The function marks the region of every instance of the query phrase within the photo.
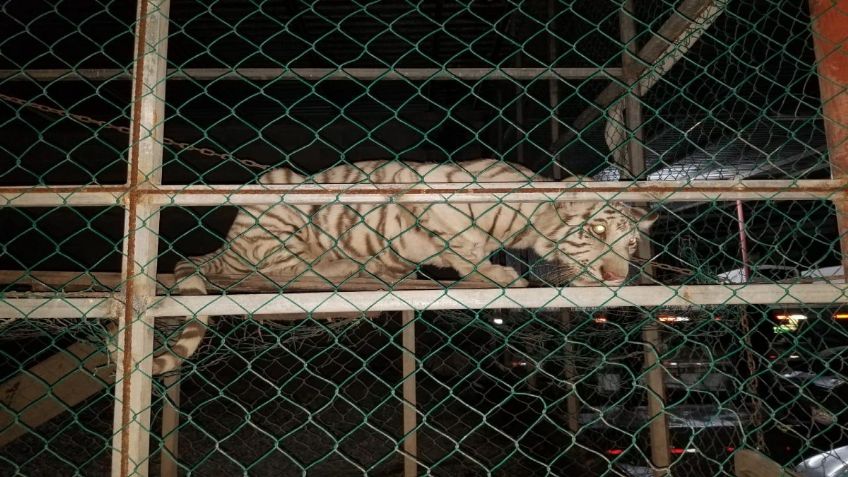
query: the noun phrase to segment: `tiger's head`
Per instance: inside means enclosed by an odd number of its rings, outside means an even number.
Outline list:
[[[646,210],[617,202],[563,202],[555,206],[558,218],[553,225],[553,230],[548,235],[550,252],[546,258],[555,262],[557,270],[548,278],[556,284],[569,284],[573,286],[621,286],[629,274],[631,259],[637,254],[640,242],[647,240],[643,233],[647,233],[656,218],[655,214],[649,215]]]

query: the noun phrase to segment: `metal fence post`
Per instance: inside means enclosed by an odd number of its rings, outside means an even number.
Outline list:
[[[848,0],[810,0],[810,13],[814,46],[822,107],[822,117],[824,124],[832,177],[836,179],[848,177]],[[839,199],[834,200],[837,211],[837,217],[842,255],[843,273],[848,270],[848,204],[840,195]]]
[[[147,309],[149,301],[156,293],[156,265],[159,225],[158,205],[150,204],[141,191],[161,182],[162,148],[169,0],[138,0],[133,79],[133,96],[128,177],[129,192],[127,196],[122,274],[123,292],[123,310],[118,319],[116,386],[113,439],[112,475],[124,477],[131,475],[146,476],[148,472],[154,316]]]
[[[404,477],[415,477],[417,473],[417,460],[418,456],[417,439],[417,396],[415,371],[416,373],[416,349],[415,320],[416,310],[402,311],[402,338],[403,352],[402,371],[404,379],[402,387],[403,401],[403,419]]]

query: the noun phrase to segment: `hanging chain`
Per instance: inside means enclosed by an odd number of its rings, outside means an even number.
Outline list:
[[[117,126],[84,115],[74,114],[64,110],[25,100],[0,93],[0,100],[53,115],[63,116],[74,120],[83,124],[88,124],[116,131],[129,136],[130,132],[129,127],[123,126]],[[226,161],[235,160],[247,167],[262,170],[268,169],[268,166],[249,159],[241,159],[226,153],[219,153],[209,148],[200,148],[183,142],[179,142],[163,136],[162,143],[176,149],[187,151],[195,152],[204,156],[218,158]]]

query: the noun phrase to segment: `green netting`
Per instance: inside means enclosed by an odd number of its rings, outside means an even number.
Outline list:
[[[807,2],[781,0],[727,1],[351,1],[249,2],[223,1],[170,4],[162,166],[162,183],[179,186],[228,185],[236,192],[209,206],[163,205],[159,219],[143,225],[157,234],[158,295],[146,303],[165,307],[180,295],[209,294],[212,307],[265,292],[261,299],[209,319],[198,350],[186,352],[183,338],[199,332],[202,316],[156,318],[153,336],[156,356],[188,355],[177,368],[152,379],[150,475],[171,475],[166,464],[175,461],[178,475],[401,475],[412,435],[403,429],[410,381],[416,379],[415,471],[420,475],[650,475],[667,455],[669,475],[739,475],[733,465],[753,450],[788,468],[848,444],[846,421],[848,321],[844,292],[817,303],[792,300],[807,284],[826,294],[845,287],[834,196],[805,199],[675,200],[676,195],[640,204],[615,199],[592,208],[556,197],[537,203],[458,203],[449,192],[432,204],[353,205],[342,202],[291,206],[294,194],[274,196],[272,206],[242,202],[244,184],[286,183],[301,189],[392,183],[420,189],[433,182],[547,181],[576,175],[599,181],[674,181],[682,195],[693,190],[693,181],[778,180],[783,189],[839,173],[830,167]],[[111,470],[115,376],[116,325],[94,309],[123,301],[121,269],[127,263],[126,194],[109,204],[23,207],[27,192],[43,186],[73,186],[78,193],[127,183],[136,7],[132,2],[38,2],[10,0],[0,8],[0,349],[0,475],[107,475]],[[433,303],[416,303],[412,324],[346,292],[368,290],[412,304],[409,290],[435,290]],[[572,297],[568,308],[524,307],[511,289],[538,287],[528,297]],[[179,384],[179,453],[171,455],[163,426]],[[44,299],[85,307],[84,319],[53,315],[25,300]],[[779,285],[771,304],[736,300],[754,285]],[[631,242],[638,223],[648,224],[636,204],[657,216],[638,251]],[[679,292],[649,305],[639,289],[648,284]],[[635,83],[621,69],[628,49],[637,51]],[[415,330],[415,371],[403,368],[410,331]],[[549,247],[529,247],[520,237],[548,234]],[[575,301],[610,289],[609,298],[589,306]],[[355,303],[348,312],[318,313],[327,304]],[[261,306],[288,303],[287,311],[268,316]]]

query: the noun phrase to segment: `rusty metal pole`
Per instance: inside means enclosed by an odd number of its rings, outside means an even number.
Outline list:
[[[814,49],[819,81],[822,110],[832,177],[836,179],[848,177],[848,0],[809,0]],[[848,205],[841,195],[835,201],[842,256],[843,272],[848,271]]]
[[[156,294],[157,252],[159,233],[159,206],[151,203],[141,192],[161,184],[165,99],[165,82],[170,0],[138,0],[132,92],[133,98],[127,185],[130,191],[126,200],[125,229],[122,270],[123,310],[119,313],[116,357],[116,381],[112,454],[112,477],[148,476],[154,316],[148,307]]]

